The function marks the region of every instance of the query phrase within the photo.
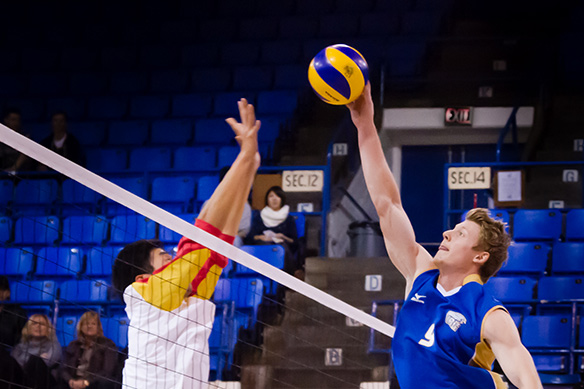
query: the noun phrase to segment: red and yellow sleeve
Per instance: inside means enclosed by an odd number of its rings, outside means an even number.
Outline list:
[[[228,259],[224,256],[212,251],[198,243],[184,237],[179,242],[177,255],[171,263],[156,271],[147,280],[136,282],[132,285],[138,293],[149,303],[163,310],[171,311],[179,307],[190,287],[190,296],[208,300],[212,295],[222,270],[228,264]],[[223,234],[215,227],[201,220],[197,219],[194,225],[231,244],[235,237]]]

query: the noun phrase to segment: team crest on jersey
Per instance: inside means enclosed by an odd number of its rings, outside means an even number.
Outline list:
[[[448,311],[446,315],[445,322],[454,332],[457,332],[461,325],[466,324],[467,320],[466,320],[465,316],[458,312],[450,311]]]

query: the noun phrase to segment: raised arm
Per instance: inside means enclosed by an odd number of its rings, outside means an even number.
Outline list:
[[[487,341],[504,372],[511,382],[519,389],[526,388],[543,388],[531,355],[521,342],[518,331],[510,315],[506,312],[502,310],[497,310],[486,316],[483,333],[483,337]]]
[[[367,84],[363,94],[354,102],[348,105],[353,122],[357,128],[360,156],[367,188],[380,219],[380,224],[389,256],[393,263],[406,279],[408,292],[411,287],[411,284],[416,276],[423,271],[433,266],[428,252],[415,242],[415,235],[411,223],[402,206],[399,190],[392,173],[386,161],[374,121],[374,106],[372,101],[370,84]]]

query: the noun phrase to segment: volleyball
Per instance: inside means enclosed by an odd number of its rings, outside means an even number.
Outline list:
[[[345,105],[357,99],[361,94],[368,81],[368,66],[366,61],[362,54],[354,48],[344,44],[336,44],[327,47],[322,50],[314,57],[310,63],[308,71],[308,76],[309,82],[317,96],[325,102],[334,105]]]

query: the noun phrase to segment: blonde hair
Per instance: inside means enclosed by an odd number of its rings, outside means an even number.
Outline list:
[[[55,330],[51,322],[47,316],[43,314],[32,314],[29,318],[22,330],[22,343],[28,343],[32,337],[30,327],[35,323],[39,322],[43,320],[45,326],[47,329],[47,333],[46,337],[51,341],[55,341],[56,337]]]
[[[489,252],[489,259],[480,267],[479,274],[484,283],[497,272],[508,258],[508,248],[512,239],[505,230],[506,225],[502,222],[494,219],[490,216],[488,210],[483,208],[475,208],[468,212],[465,219],[474,222],[478,224],[480,228],[478,244],[472,249]]]
[[[77,324],[77,338],[84,343],[86,343],[87,339],[86,335],[82,331],[83,326],[90,320],[95,319],[97,323],[97,328],[98,330],[97,337],[103,337],[103,328],[101,323],[99,313],[92,311],[87,311],[82,315]]]

